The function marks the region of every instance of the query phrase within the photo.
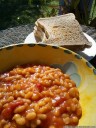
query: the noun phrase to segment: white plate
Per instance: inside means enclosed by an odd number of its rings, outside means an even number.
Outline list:
[[[76,52],[79,54],[89,61],[90,60],[96,55],[96,43],[93,39],[93,38],[88,35],[89,34],[84,33],[85,37],[89,40],[88,41],[92,43],[92,44],[91,48],[85,48],[84,51],[82,51]],[[26,38],[24,42],[25,43],[36,43],[36,40],[34,36],[34,33],[33,32],[29,34]]]

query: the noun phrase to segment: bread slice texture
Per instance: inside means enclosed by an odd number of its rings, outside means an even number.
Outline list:
[[[35,38],[38,38],[40,40],[36,40],[39,42],[44,41],[47,39],[45,34],[42,30],[42,29],[39,28],[39,30],[35,25],[34,29],[33,34],[34,32]]]
[[[48,33],[44,28],[45,27],[39,26],[37,22],[35,22],[36,27],[35,25],[34,30],[45,33],[46,38],[48,39],[49,36]]]
[[[85,49],[83,48],[87,48],[91,47],[92,44],[90,43],[84,35],[81,27],[79,24],[79,22],[75,19],[75,15],[71,13],[67,14],[53,17],[45,18],[39,18],[36,22],[35,24],[37,28],[37,32],[39,28],[41,33],[44,32],[46,38],[42,40],[43,39],[41,39],[43,42],[44,43],[52,45],[60,46],[73,50],[78,51],[78,50],[80,51]]]

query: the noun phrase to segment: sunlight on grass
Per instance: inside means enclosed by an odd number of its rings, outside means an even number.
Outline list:
[[[96,0],[94,0],[92,6],[91,12],[90,15],[90,19],[94,19],[96,16]]]

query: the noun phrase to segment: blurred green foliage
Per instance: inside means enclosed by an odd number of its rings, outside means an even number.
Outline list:
[[[45,17],[54,16],[58,14],[59,6],[59,1],[61,0],[0,0],[0,30],[5,29],[9,27],[15,27],[13,26],[23,25],[31,23],[34,24],[35,21],[40,17]],[[80,0],[71,0],[71,2],[72,3],[68,4],[68,0],[64,0],[68,9],[70,8],[70,12],[73,12],[76,16],[76,17],[79,22],[79,23],[88,25],[95,26],[96,24],[96,0],[92,0],[94,1],[91,9],[91,13],[89,15],[88,8],[88,7],[86,3],[87,0],[83,0],[84,4],[84,12],[80,12],[80,9],[79,11],[78,7]],[[69,10],[68,11],[69,13]]]
[[[64,0],[65,4],[66,8],[67,6],[68,12],[73,12],[75,14],[76,18],[79,22],[81,24],[89,25],[94,26],[96,27],[96,0],[69,0],[70,1],[68,4],[68,0],[65,0]]]
[[[40,17],[52,16],[58,14],[58,9],[53,7],[50,7],[50,5],[55,4],[57,7],[58,5],[58,1],[54,0],[0,0],[0,30],[5,29],[9,27],[13,27],[15,26],[22,25],[26,24],[33,23]]]

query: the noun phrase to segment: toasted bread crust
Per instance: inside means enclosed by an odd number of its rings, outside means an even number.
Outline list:
[[[47,38],[43,38],[42,41],[43,42],[47,44],[51,44],[60,46],[65,47],[72,50],[82,50],[87,47],[91,47],[91,43],[87,40],[83,33],[81,26],[80,26],[78,21],[75,19],[75,15],[71,13],[67,14],[48,18],[41,18],[37,20],[35,24],[36,24],[37,32],[39,29],[42,34],[42,30],[45,34],[45,37]]]

